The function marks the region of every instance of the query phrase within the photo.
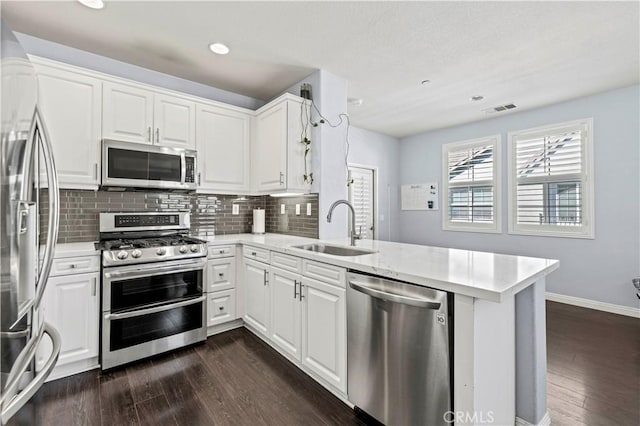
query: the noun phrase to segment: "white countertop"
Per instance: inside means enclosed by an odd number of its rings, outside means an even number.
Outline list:
[[[93,242],[75,242],[73,243],[56,244],[56,246],[54,254],[54,258],[65,258],[69,257],[90,256],[100,256],[100,251],[96,250]],[[44,249],[42,245],[40,250],[42,255]]]
[[[250,234],[236,234],[204,238],[212,245],[239,243],[262,247],[272,250],[347,268],[444,290],[496,302],[513,295],[559,267],[559,260],[509,255],[381,241],[367,240],[356,241],[356,247],[375,250],[376,253],[359,256],[335,256],[293,248],[290,246],[317,242],[339,245],[350,245],[348,240],[332,240],[328,241],[277,234],[254,235]]]

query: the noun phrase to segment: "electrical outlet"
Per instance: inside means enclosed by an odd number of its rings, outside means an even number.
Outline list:
[[[239,205],[237,204],[232,204],[232,215],[239,215]]]
[[[280,207],[280,212],[281,214],[285,214],[285,204],[281,204]]]
[[[301,210],[300,208],[300,204],[296,204],[295,209],[295,213],[296,215],[300,215]]]
[[[306,214],[307,216],[311,216],[312,212],[311,211],[311,203],[307,203],[306,208]]]

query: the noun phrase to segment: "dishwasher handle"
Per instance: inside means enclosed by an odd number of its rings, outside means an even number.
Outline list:
[[[387,292],[375,289],[367,285],[367,282],[351,279],[349,281],[350,287],[360,292],[368,295],[372,297],[396,303],[408,305],[426,309],[439,310],[442,304],[427,298],[418,298],[400,294]]]

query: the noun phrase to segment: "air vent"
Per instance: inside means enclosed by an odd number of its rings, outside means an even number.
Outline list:
[[[517,107],[514,103],[510,103],[482,110],[484,112],[488,114],[491,114],[497,112],[501,112],[513,109]]]

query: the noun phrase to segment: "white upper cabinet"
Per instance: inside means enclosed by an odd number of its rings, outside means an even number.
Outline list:
[[[39,81],[39,105],[50,137],[57,169],[60,188],[67,189],[97,189],[100,182],[99,176],[101,125],[101,81],[95,78],[65,67],[49,64],[44,61],[34,60]]]
[[[105,82],[103,92],[103,138],[142,143],[193,149],[195,148],[195,103],[179,97],[158,93],[136,86],[109,82]]]
[[[255,166],[253,170],[255,174],[254,179],[256,190],[260,192],[308,192],[311,187],[304,182],[304,145],[300,139],[302,126],[301,121],[301,108],[306,107],[302,99],[290,94],[286,94],[263,107],[256,112],[255,129],[253,150]]]
[[[160,94],[155,94],[154,99],[154,105],[155,143],[159,145],[176,147],[188,149],[195,149],[195,103],[179,97],[171,96]]]
[[[198,104],[196,114],[196,148],[198,152],[198,160],[199,180],[198,191],[222,193],[229,192],[237,193],[248,192],[250,188],[250,144],[251,114],[215,105]]]
[[[151,144],[153,134],[153,92],[132,86],[105,82],[103,86],[103,138],[134,142]]]

